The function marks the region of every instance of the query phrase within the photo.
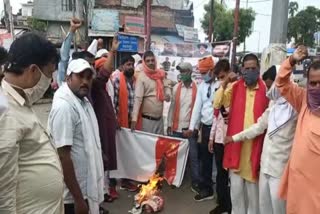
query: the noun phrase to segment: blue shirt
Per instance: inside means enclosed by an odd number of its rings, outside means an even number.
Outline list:
[[[199,122],[200,122],[206,125],[212,125],[213,119],[213,103],[215,91],[220,87],[220,82],[216,81],[215,82],[209,83],[203,82],[199,85],[195,102],[189,127],[189,130],[199,129]]]

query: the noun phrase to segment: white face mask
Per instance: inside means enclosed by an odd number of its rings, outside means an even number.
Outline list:
[[[50,85],[52,80],[52,78],[48,78],[47,76],[43,74],[42,70],[39,67],[39,71],[41,74],[40,80],[38,82],[34,87],[27,89],[22,90],[24,91],[28,99],[30,105],[31,105],[41,99]]]

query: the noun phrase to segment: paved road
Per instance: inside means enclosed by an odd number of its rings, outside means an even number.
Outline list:
[[[193,199],[194,193],[190,189],[190,185],[189,170],[187,169],[185,178],[181,187],[179,188],[173,189],[167,185],[164,185],[162,192],[162,196],[164,197],[165,201],[165,207],[161,214],[208,214],[210,210],[214,208],[215,204],[215,200],[213,200],[202,202],[195,202]],[[106,208],[110,211],[110,214],[126,214],[132,208],[133,204],[133,198],[134,194],[125,191],[119,190],[120,195],[119,199],[112,203],[105,203],[104,206]],[[50,104],[42,104],[40,105],[35,105],[34,108],[43,124],[47,124],[47,120],[48,116],[51,106]]]

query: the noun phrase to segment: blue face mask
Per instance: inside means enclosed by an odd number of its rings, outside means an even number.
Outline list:
[[[211,81],[212,77],[210,76],[210,72],[209,72],[206,74],[202,75],[203,81],[207,82]]]

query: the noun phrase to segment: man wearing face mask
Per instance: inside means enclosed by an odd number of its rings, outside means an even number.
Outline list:
[[[261,156],[259,182],[259,198],[260,214],[286,214],[285,201],[279,198],[278,195],[280,180],[286,165],[289,159],[296,128],[297,114],[293,107],[281,96],[279,91],[273,83],[267,94],[268,98],[271,100],[271,104],[268,108],[257,121],[256,123],[243,131],[231,137],[230,136],[226,137],[226,143],[235,142],[240,142],[246,140],[255,138],[257,136],[263,134],[266,130],[267,133],[264,139],[262,155]],[[276,71],[281,66],[272,66],[272,68],[267,71]]]
[[[214,99],[215,92],[219,87],[220,85],[218,81],[215,81],[214,68],[214,64],[213,60],[211,56],[199,60],[198,67],[204,81],[199,85],[190,123],[188,130],[184,131],[184,137],[190,137],[193,135],[194,131],[199,129],[199,124],[201,121],[201,142],[199,145],[199,152],[201,171],[200,169],[201,182],[198,188],[191,187],[196,194],[194,198],[195,201],[201,201],[213,199],[214,195],[213,184],[216,179],[212,179],[213,169],[216,169],[215,164],[213,161],[213,154],[208,151],[208,147],[210,132],[212,126],[213,118],[213,108],[212,103]]]
[[[0,120],[0,190],[1,194],[0,199],[0,213],[25,213],[27,214],[36,213],[63,214],[63,176],[59,158],[49,135],[32,108],[32,104],[41,98],[49,86],[59,58],[58,54],[53,44],[36,34],[32,33],[26,33],[14,41],[10,47],[9,54],[5,68],[4,78],[1,83],[1,89],[8,100],[8,108]]]
[[[290,81],[291,74],[296,63],[301,62],[308,54],[307,48],[303,46],[299,46],[296,50],[293,55],[288,58],[281,66],[280,71],[276,79],[276,85],[282,95],[293,107],[298,113],[298,119],[296,131],[290,157],[282,178],[280,189],[280,195],[286,202],[287,213],[293,214],[308,213],[319,213],[319,202],[318,197],[320,190],[319,176],[320,150],[319,144],[320,140],[320,62],[316,61],[311,64],[307,71],[307,89],[301,88]]]
[[[263,143],[264,133],[251,140],[246,140],[241,143],[230,143],[225,145],[223,164],[224,168],[229,169],[230,180],[231,184],[231,190],[232,212],[239,214],[259,214],[259,209],[258,180],[261,154]],[[252,54],[244,56],[242,64],[242,78],[234,83],[230,88],[225,89],[224,96],[224,101],[230,101],[230,106],[229,119],[227,131],[227,136],[231,136],[240,132],[254,124],[267,108],[269,101],[266,95],[267,89],[262,79],[259,77],[260,73],[259,61],[256,55]]]
[[[176,67],[180,72],[180,78],[181,82],[175,85],[173,89],[173,94],[172,99],[169,110],[168,117],[168,127],[167,131],[168,135],[176,137],[183,138],[183,131],[188,129],[190,122],[192,112],[196,97],[197,91],[197,87],[196,83],[192,81],[191,77],[193,68],[191,64],[186,62],[187,63],[181,63]],[[189,155],[191,166],[191,171],[192,189],[199,189],[200,180],[200,166],[198,154],[197,132],[195,132],[194,135],[189,138],[189,144],[190,146]]]

